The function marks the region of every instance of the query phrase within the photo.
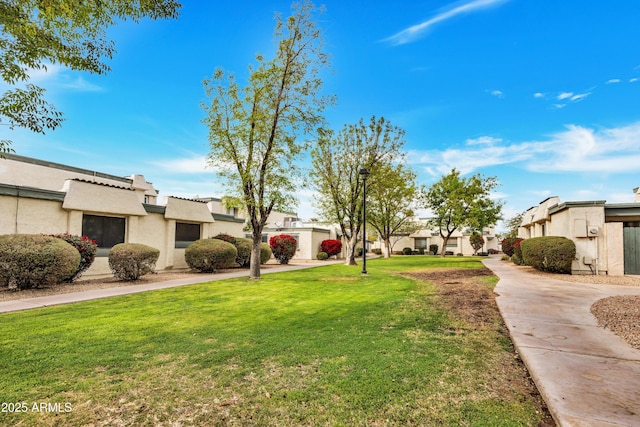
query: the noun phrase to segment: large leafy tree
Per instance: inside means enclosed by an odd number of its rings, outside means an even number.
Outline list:
[[[449,174],[444,176],[427,190],[423,197],[424,207],[430,210],[433,216],[430,220],[430,225],[439,230],[440,235],[443,239],[442,256],[445,256],[448,240],[455,231],[464,228],[479,231],[488,226],[496,224],[501,218],[502,203],[491,198],[491,192],[499,185],[496,177],[484,177],[479,174],[466,178],[460,176],[460,172],[454,168]]]
[[[53,1],[37,0],[0,0],[0,77],[9,88],[0,97],[0,124],[10,128],[21,127],[43,134],[46,129],[56,129],[64,119],[61,112],[45,99],[45,89],[28,83],[34,70],[45,70],[49,64],[59,64],[77,70],[103,74],[111,70],[105,60],[111,59],[115,51],[115,43],[106,36],[106,29],[120,20],[138,20],[145,17],[156,19],[177,17],[181,4],[174,0],[57,0]],[[9,140],[0,140],[0,153],[12,151]]]
[[[312,179],[317,192],[316,204],[325,220],[338,224],[343,237],[347,240],[346,249],[346,265],[355,265],[355,248],[362,225],[363,213],[363,182],[359,171],[365,167],[375,175],[377,167],[402,158],[401,150],[404,144],[404,131],[383,118],[372,117],[368,124],[361,119],[357,124],[349,124],[336,134],[327,131],[322,133],[311,153],[312,161]],[[375,185],[376,180],[369,178],[369,188]]]
[[[257,54],[257,67],[249,67],[249,76],[245,86],[241,86],[233,76],[219,69],[203,84],[210,101],[206,106],[207,116],[204,120],[209,129],[209,161],[225,180],[232,195],[238,196],[246,209],[253,240],[250,273],[252,279],[260,279],[260,247],[262,231],[272,210],[288,210],[295,204],[296,178],[299,174],[296,162],[305,146],[296,139],[302,133],[309,135],[325,122],[321,112],[333,99],[320,96],[322,82],[320,71],[329,65],[327,56],[323,51],[323,40],[315,19],[319,10],[308,0],[293,5],[292,15],[285,21],[277,14],[275,33],[277,48],[272,60]]]
[[[375,229],[383,243],[383,253],[386,258],[390,257],[392,248],[392,238],[395,234],[410,232],[417,227],[414,221],[414,203],[419,191],[415,181],[417,175],[403,164],[384,163],[376,167],[372,173],[367,198],[367,222]]]

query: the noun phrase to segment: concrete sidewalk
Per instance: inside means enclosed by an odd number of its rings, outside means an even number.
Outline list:
[[[167,281],[142,284],[129,284],[118,287],[92,290],[79,292],[53,295],[9,301],[0,302],[0,313],[18,311],[72,303],[123,295],[188,285],[232,278],[245,277],[249,275],[249,271],[245,268],[234,272],[211,274],[199,274],[192,277]],[[342,264],[345,260],[329,260],[315,263],[289,264],[262,270],[261,275],[280,272],[313,268],[333,264]]]
[[[558,426],[604,426],[640,426],[640,350],[636,350],[612,332],[597,325],[597,321],[590,311],[591,305],[600,299],[616,295],[640,295],[640,287],[584,284],[562,281],[524,272],[498,258],[490,258],[483,261],[500,279],[495,289],[498,305],[516,348],[529,371]]]

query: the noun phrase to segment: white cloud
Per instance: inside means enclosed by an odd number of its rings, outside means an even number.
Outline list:
[[[86,81],[81,77],[76,78],[78,79],[66,81],[61,83],[62,87],[84,92],[96,92],[103,91],[103,88],[99,86]]]
[[[480,9],[496,6],[510,0],[474,0],[452,8],[440,13],[433,17],[421,23],[407,28],[385,39],[385,41],[391,42],[394,45],[399,45],[409,43],[414,41],[425,34],[432,26],[440,22],[445,21],[459,15],[473,12]]]
[[[174,173],[188,174],[199,173],[215,173],[217,170],[209,165],[206,157],[192,157],[190,158],[181,158],[175,159],[154,161],[150,163],[167,172]]]
[[[28,83],[52,89],[56,88],[71,89],[76,91],[89,92],[103,91],[103,88],[87,81],[81,76],[73,77],[78,74],[65,67],[58,64],[44,64],[44,68],[38,69],[28,69],[27,74],[29,77],[28,81],[22,82],[18,82],[17,87],[22,88]],[[5,90],[11,87],[3,82],[0,85],[0,89]]]
[[[535,158],[526,166],[531,170],[541,172],[585,172],[618,173],[635,172],[640,161],[640,146],[636,143],[640,138],[640,121],[628,126],[597,131],[576,125],[567,126],[567,130],[553,135],[549,141],[537,142],[536,146],[542,149]]]
[[[613,174],[635,172],[640,162],[640,125],[640,121],[627,126],[597,130],[571,124],[563,131],[552,134],[548,139],[508,144],[499,138],[488,137],[466,140],[467,148],[451,148],[443,150],[415,151],[409,152],[407,157],[411,164],[421,167],[428,174],[434,176],[448,173],[452,168],[456,168],[464,174],[473,172],[481,168],[507,164],[521,164],[525,169],[536,172],[547,173],[576,172],[599,173]]]
[[[587,97],[591,94],[591,92],[587,92],[587,93],[578,94],[574,95],[570,98],[571,101],[576,102],[577,102]]]
[[[557,103],[553,105],[553,109],[554,108],[558,109],[563,108],[567,105],[566,102],[578,102],[582,100],[591,95],[591,92],[578,93],[570,92],[561,92],[555,97],[559,101],[563,101],[566,103]]]
[[[537,92],[533,94],[533,97],[536,98],[543,98],[546,96],[543,93]]]
[[[493,90],[492,92],[491,90],[491,95],[498,97],[498,98],[502,98],[503,96],[503,92],[499,90]]]
[[[620,83],[621,81],[620,79],[614,78],[615,79],[611,79],[606,82],[606,84],[613,84]]]
[[[637,82],[639,79],[637,78],[632,78],[628,81],[631,83]]]
[[[494,145],[494,144],[502,142],[502,139],[489,136],[483,136],[478,138],[472,139],[467,139],[466,142],[467,145]]]

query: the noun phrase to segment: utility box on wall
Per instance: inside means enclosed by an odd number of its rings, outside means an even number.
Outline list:
[[[588,237],[587,232],[587,223],[585,219],[575,219],[574,222],[573,233],[575,237],[584,238]]]

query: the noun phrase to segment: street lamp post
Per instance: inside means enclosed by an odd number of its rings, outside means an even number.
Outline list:
[[[361,168],[359,173],[362,177],[363,183],[363,240],[362,238],[363,244],[363,254],[362,275],[367,275],[366,264],[366,239],[367,241],[366,226],[367,221],[366,218],[366,184],[368,176],[370,173],[369,169],[365,168]]]

